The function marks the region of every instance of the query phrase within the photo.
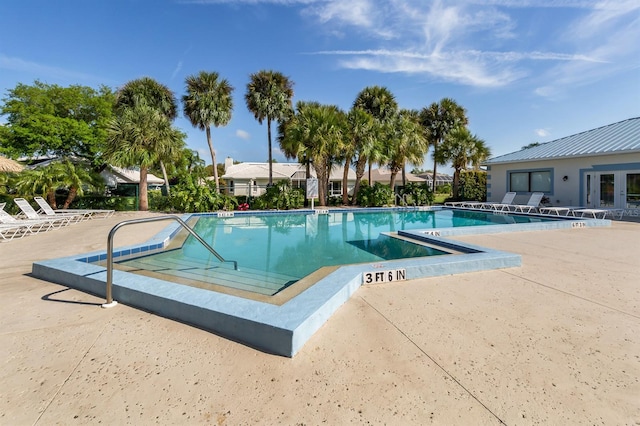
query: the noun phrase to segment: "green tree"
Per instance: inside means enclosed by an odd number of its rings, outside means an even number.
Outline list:
[[[201,71],[198,75],[192,75],[186,78],[187,93],[183,96],[184,113],[193,126],[205,131],[213,165],[217,164],[211,136],[211,125],[217,127],[227,125],[232,116],[233,104],[232,93],[234,89],[226,79],[220,79],[218,73]],[[213,167],[213,173],[216,190],[219,194],[219,179],[217,167]]]
[[[438,153],[438,149],[439,145],[453,129],[459,126],[466,126],[468,122],[465,109],[450,98],[443,98],[437,103],[433,103],[428,107],[423,108],[420,113],[420,118],[426,132],[429,143],[433,148],[434,165],[433,170],[432,181],[435,189],[435,184],[437,175]]]
[[[107,156],[114,165],[125,167],[138,166],[140,170],[139,194],[141,211],[148,210],[147,176],[149,168],[158,162],[164,170],[164,161],[170,158],[184,146],[184,134],[173,128],[171,124],[177,115],[177,101],[172,91],[166,86],[148,77],[138,79],[127,82],[116,94],[116,118],[109,122],[108,135],[108,145],[106,151]]]
[[[387,125],[390,120],[398,113],[398,105],[394,95],[386,87],[374,86],[369,86],[362,90],[357,96],[353,105],[353,109],[360,109],[365,111],[372,115],[377,122],[380,130]],[[368,152],[369,174],[369,185],[371,185],[371,168],[374,163],[383,164],[386,160],[385,155],[387,142],[384,130],[379,132],[374,144]]]
[[[362,109],[352,108],[347,117],[347,127],[345,136],[343,141],[344,159],[343,186],[343,204],[348,204],[348,173],[352,162],[355,166],[356,178],[353,194],[353,204],[357,204],[357,194],[360,188],[361,179],[364,175],[366,165],[374,148],[377,135],[379,130],[376,121],[371,114]]]
[[[112,120],[108,129],[108,145],[105,153],[110,162],[117,166],[126,167],[138,166],[140,170],[139,195],[140,199],[140,210],[144,211],[148,210],[148,204],[147,181],[148,169],[160,160],[168,145],[182,143],[183,133],[173,128],[168,118],[157,109],[148,105],[140,98],[134,106],[123,109],[116,118]]]
[[[8,95],[4,99],[0,114],[7,116],[7,123],[3,128],[0,149],[12,157],[23,156],[51,155],[61,157],[80,157],[88,159],[96,166],[102,163],[101,154],[105,146],[107,123],[113,114],[113,92],[104,85],[97,90],[89,87],[76,85],[65,87],[35,81],[33,85],[17,84],[15,88],[8,91]]]
[[[346,116],[337,106],[329,105],[322,105],[316,102],[298,102],[296,106],[296,112],[284,125],[279,127],[281,131],[278,138],[280,143],[280,147],[288,158],[296,158],[300,159],[304,157],[312,161],[318,180],[318,190],[319,202],[321,206],[327,206],[327,200],[329,179],[332,168],[341,152],[343,135],[346,124]]]
[[[248,84],[245,99],[248,110],[252,113],[261,125],[265,119],[267,123],[268,143],[269,186],[273,185],[272,166],[272,149],[271,122],[275,120],[281,122],[290,117],[293,113],[292,103],[293,91],[293,84],[288,77],[284,76],[282,73],[268,70],[263,70],[250,75],[250,80]]]
[[[438,152],[438,163],[442,165],[447,164],[449,161],[454,169],[453,184],[453,196],[458,198],[459,192],[460,175],[462,170],[466,170],[469,165],[473,165],[477,170],[480,163],[490,156],[490,150],[486,145],[484,141],[471,133],[465,126],[459,126],[454,129],[447,135]]]
[[[428,143],[421,125],[419,119],[417,111],[402,109],[396,116],[389,120],[388,126],[390,133],[388,138],[387,151],[386,157],[388,158],[387,165],[391,171],[390,182],[390,186],[392,190],[395,188],[395,183],[398,172],[402,171],[403,179],[403,186],[406,185],[405,170],[406,163],[413,165],[421,165],[428,150]]]

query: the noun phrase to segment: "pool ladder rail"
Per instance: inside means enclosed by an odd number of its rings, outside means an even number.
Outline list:
[[[113,274],[113,240],[116,232],[121,228],[128,225],[151,222],[171,220],[176,221],[221,262],[225,263],[230,261],[234,266],[234,270],[238,270],[237,261],[233,260],[226,260],[205,241],[185,222],[177,216],[173,215],[166,215],[166,216],[143,218],[134,219],[121,222],[115,225],[108,234],[107,245],[107,271],[106,294],[106,303],[101,305],[104,308],[109,308],[117,305],[117,302],[113,300],[112,294]]]

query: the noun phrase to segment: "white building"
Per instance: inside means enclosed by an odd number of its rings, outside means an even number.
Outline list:
[[[233,164],[233,158],[227,157],[225,161],[225,173],[221,178],[226,182],[226,191],[229,195],[242,196],[259,196],[265,192],[269,181],[269,163],[246,162]],[[306,166],[299,163],[272,163],[272,177],[273,183],[283,180],[290,181],[293,188],[306,188]],[[328,196],[342,196],[343,166],[337,165],[333,167],[330,177]],[[356,177],[354,171],[350,169],[348,175],[348,192],[352,192]],[[311,177],[316,177],[315,170],[311,166],[310,171]]]
[[[640,209],[640,116],[541,144],[536,146],[490,159],[483,164],[487,166],[487,200],[496,202],[500,201],[506,192],[514,191],[519,194],[515,202],[526,202],[531,192],[543,192],[552,206],[580,206],[594,208]]]

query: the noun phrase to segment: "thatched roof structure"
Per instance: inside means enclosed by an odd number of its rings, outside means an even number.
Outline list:
[[[0,172],[18,172],[22,171],[24,167],[19,163],[6,157],[0,156]]]

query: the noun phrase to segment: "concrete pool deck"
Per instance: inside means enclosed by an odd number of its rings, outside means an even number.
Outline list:
[[[104,300],[29,276],[32,262],[104,249],[110,227],[121,221],[146,214],[122,213],[108,219],[83,222],[66,228],[0,244],[0,291],[5,305],[0,312],[0,360],[0,424],[179,424],[462,424],[640,424],[640,223],[616,221],[605,227],[461,236],[454,239],[522,255],[522,267],[361,287],[306,344],[293,359],[266,354],[199,329],[123,305],[107,310],[98,307]],[[136,243],[150,238],[167,224],[153,222],[116,236],[116,246]]]

